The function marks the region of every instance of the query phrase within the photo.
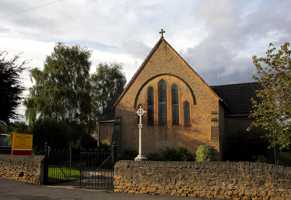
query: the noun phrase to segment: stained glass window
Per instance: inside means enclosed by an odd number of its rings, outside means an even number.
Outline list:
[[[152,126],[154,123],[154,91],[153,87],[149,86],[151,87],[148,87],[147,92],[147,118],[148,116],[147,121],[148,125]]]
[[[166,81],[162,79],[158,83],[158,124],[161,126],[166,126],[167,124],[167,86]]]
[[[188,101],[184,101],[183,105],[184,115],[184,125],[190,125],[190,106]]]
[[[171,90],[172,94],[172,121],[173,125],[179,125],[179,101],[178,88],[176,84],[173,84],[172,87],[172,92]]]

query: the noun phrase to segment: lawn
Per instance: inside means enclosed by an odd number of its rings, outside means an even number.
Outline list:
[[[49,167],[48,170],[48,177],[49,179],[62,180],[66,181],[79,179],[80,177],[80,173],[79,169],[75,168],[61,167]]]

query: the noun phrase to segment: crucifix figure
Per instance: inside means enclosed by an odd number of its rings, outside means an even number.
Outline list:
[[[146,112],[142,107],[141,105],[140,105],[136,113],[138,115],[139,119],[138,127],[139,131],[139,153],[135,159],[135,161],[139,161],[146,160],[146,157],[142,155],[142,117],[145,113]]]
[[[159,33],[161,34],[161,37],[165,37],[164,36],[165,31],[164,30],[163,27]]]

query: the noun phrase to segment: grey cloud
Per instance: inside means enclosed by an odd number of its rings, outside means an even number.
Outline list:
[[[144,43],[136,41],[129,40],[122,42],[122,51],[123,51],[134,56],[135,57],[143,59],[146,54],[150,51],[150,47],[146,46]]]
[[[6,33],[10,31],[10,29],[5,27],[0,27],[0,33]]]
[[[290,41],[290,35],[284,33],[291,33],[290,25],[290,14],[286,15],[291,6],[291,2],[285,1],[280,2],[276,1],[266,3],[261,1],[251,12],[245,15],[249,8],[247,3],[242,4],[242,1],[235,1],[225,0],[220,2],[220,6],[208,6],[214,1],[203,1],[198,7],[197,17],[205,21],[208,33],[208,37],[195,47],[189,49],[184,53],[187,58],[197,69],[210,84],[217,84],[252,81],[252,76],[254,72],[254,67],[251,58],[254,54],[260,55],[264,52],[268,42],[279,42]],[[269,37],[271,32],[275,33],[273,37]],[[239,57],[240,52],[244,54],[244,57]],[[266,44],[260,46],[261,42]],[[272,41],[266,41],[270,39]]]
[[[84,47],[88,48],[97,49],[103,51],[114,51],[112,50],[117,49],[117,47],[112,45],[103,43],[101,42],[86,40],[67,40],[69,41],[64,40],[63,42],[67,44],[73,45],[77,45],[81,44],[83,48]]]
[[[45,5],[48,0],[44,2],[36,0],[25,1],[15,0],[1,0],[0,5],[0,13],[1,35],[6,34],[10,37],[19,37],[32,40],[51,42],[62,42],[84,46],[113,54],[127,54],[136,59],[144,59],[159,36],[158,32],[161,27],[166,28],[166,37],[170,42],[174,42],[182,37],[186,37],[182,33],[189,31],[191,36],[187,36],[189,41],[188,49],[183,49],[183,55],[210,84],[217,84],[250,81],[254,68],[251,61],[252,54],[263,54],[268,42],[279,42],[290,41],[291,26],[290,1],[277,1],[273,0],[267,1],[258,0],[250,1],[239,0],[235,1],[231,0],[178,1],[162,0],[133,1],[129,0],[119,1],[112,0],[98,1],[85,0],[81,1],[59,1],[51,5],[42,7],[25,12],[20,12],[28,8],[33,8],[38,5]],[[198,39],[198,44],[192,44],[194,39]],[[193,32],[192,28],[203,31]]]

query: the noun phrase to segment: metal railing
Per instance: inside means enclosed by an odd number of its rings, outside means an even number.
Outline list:
[[[63,184],[78,186],[86,188],[97,189],[112,189],[113,187],[114,164],[116,159],[114,145],[112,149],[104,150],[99,149],[89,150],[75,150],[70,148],[64,149],[49,149],[46,145],[46,151],[44,173],[44,180],[45,184]]]

